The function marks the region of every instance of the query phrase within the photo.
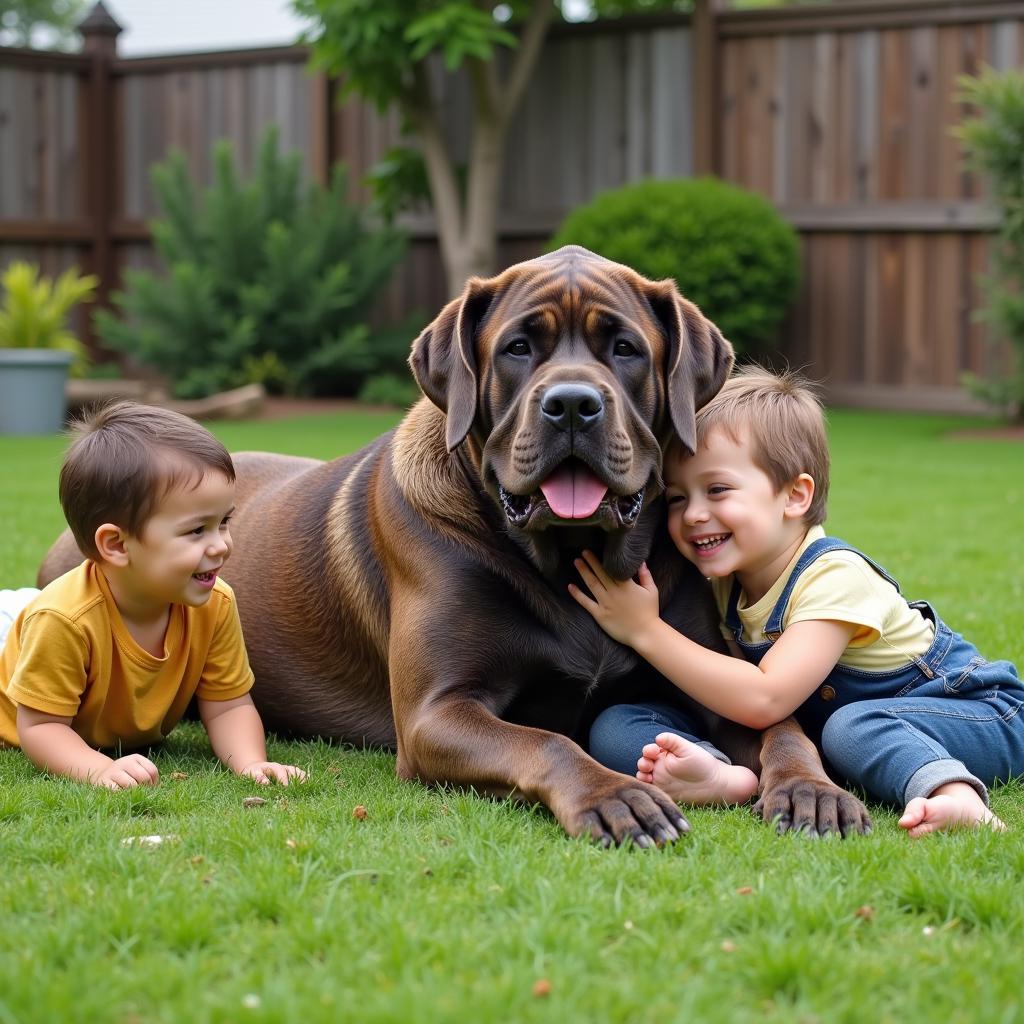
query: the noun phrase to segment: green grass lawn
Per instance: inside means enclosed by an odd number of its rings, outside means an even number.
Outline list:
[[[1024,1021],[1018,970],[1024,913],[1024,788],[999,789],[992,800],[1010,833],[944,835],[913,843],[899,833],[892,812],[876,807],[873,835],[841,842],[776,837],[746,810],[689,812],[693,832],[673,847],[657,851],[603,850],[565,838],[546,812],[396,781],[392,756],[314,744],[271,742],[271,755],[309,768],[307,785],[260,792],[268,803],[247,809],[242,800],[259,789],[215,766],[200,728],[182,725],[156,758],[163,780],[155,789],[110,793],[40,776],[18,752],[0,752],[0,1022],[429,1021],[865,1021]],[[1024,446],[1008,442],[948,440],[948,431],[972,424],[952,419],[838,412],[830,418],[834,465],[829,530],[865,548],[900,579],[909,597],[927,597],[987,654],[1024,663]],[[43,552],[63,524],[55,497],[61,440],[0,438],[0,587],[30,584]],[[387,415],[337,415],[214,428],[232,449],[257,448],[325,457],[350,450],[393,423]],[[123,841],[147,834],[175,837],[152,849]]]

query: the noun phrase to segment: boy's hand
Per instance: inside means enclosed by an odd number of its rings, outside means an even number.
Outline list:
[[[635,646],[635,641],[651,623],[659,618],[658,590],[645,563],[641,565],[636,582],[632,580],[617,581],[608,576],[594,553],[586,549],[582,558],[573,561],[593,598],[589,597],[577,586],[570,584],[569,590],[574,599],[592,615],[604,631],[614,639],[629,646]]]
[[[112,761],[109,765],[88,778],[91,784],[114,790],[132,788],[139,785],[156,785],[159,780],[159,773],[156,765],[149,759],[139,754],[131,754]]]
[[[298,767],[266,761],[257,761],[246,766],[237,773],[241,776],[250,778],[262,785],[268,785],[272,780],[287,786],[293,777],[301,782],[307,779],[306,773]]]

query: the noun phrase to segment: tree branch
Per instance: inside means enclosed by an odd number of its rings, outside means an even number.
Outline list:
[[[504,110],[499,98],[500,83],[497,75],[495,63],[496,55],[488,62],[475,57],[467,57],[466,62],[471,82],[476,117],[496,121],[504,118]]]
[[[414,127],[421,141],[424,161],[429,179],[443,258],[448,265],[459,246],[464,227],[462,206],[456,173],[424,66],[420,62],[413,67],[413,87],[405,93],[401,102],[402,109]]]
[[[555,12],[555,0],[533,0],[533,6],[522,33],[505,86],[500,91],[504,98],[502,115],[505,120],[510,120],[517,109],[532,76]]]

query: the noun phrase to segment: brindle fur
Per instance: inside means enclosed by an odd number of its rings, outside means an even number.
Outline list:
[[[568,247],[485,280],[473,279],[416,341],[410,362],[425,395],[397,428],[355,454],[328,463],[261,453],[237,454],[237,510],[232,529],[237,544],[224,576],[235,590],[256,682],[252,694],[269,729],[295,736],[317,736],[394,748],[401,777],[457,784],[546,804],[570,834],[588,833],[604,842],[669,842],[687,827],[676,806],[656,788],[607,770],[577,745],[597,711],[618,699],[666,694],[667,685],[629,650],[608,638],[566,592],[574,557],[585,546],[601,551],[605,567],[618,578],[630,577],[646,558],[662,592],[665,618],[701,644],[724,650],[706,582],[672,550],[664,528],[661,455],[673,433],[694,447],[694,412],[720,388],[732,363],[731,348],[711,324],[667,282],[655,283],[579,248]],[[764,766],[761,810],[781,826],[844,831],[867,823],[861,804],[828,781],[815,750],[789,722],[758,736],[708,717],[709,729],[739,760]],[[511,527],[497,499],[498,482],[514,494],[530,494],[568,455],[585,459],[618,496],[647,488],[644,508],[632,529],[623,529],[602,512],[582,526],[547,521],[528,531]],[[601,393],[606,415],[591,433],[559,432],[538,411],[545,389],[562,382],[584,382]],[[66,534],[44,560],[40,579],[49,580],[81,558]],[[526,362],[506,356],[510,337],[528,338],[532,354]],[[636,359],[617,359],[610,346],[622,336],[637,347]]]

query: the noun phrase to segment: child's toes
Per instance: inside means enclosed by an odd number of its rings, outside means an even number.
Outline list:
[[[915,828],[923,822],[926,816],[928,806],[927,799],[923,797],[918,797],[911,800],[906,807],[898,823],[899,827],[910,830]]]
[[[655,743],[660,749],[661,753],[669,753],[681,756],[693,749],[694,744],[680,736],[676,734],[668,732],[658,734],[655,738]]]
[[[654,780],[654,775],[648,771],[637,770],[636,775],[637,779],[640,781],[653,784]]]
[[[642,749],[642,757],[651,761],[655,761],[664,755],[665,751],[655,741],[644,745]]]
[[[926,821],[908,829],[907,833],[910,838],[919,838],[923,836],[943,829],[948,826],[943,823],[935,821]]]

